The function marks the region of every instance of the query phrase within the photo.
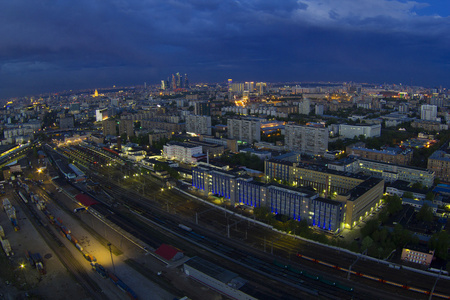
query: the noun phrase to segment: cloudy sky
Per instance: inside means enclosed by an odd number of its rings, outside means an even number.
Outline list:
[[[224,82],[228,79],[277,82],[282,81],[345,81],[406,84],[450,87],[450,0],[442,0],[249,0],[16,0],[0,2],[0,98],[75,89],[146,84],[154,84],[174,73],[188,73],[191,82]]]

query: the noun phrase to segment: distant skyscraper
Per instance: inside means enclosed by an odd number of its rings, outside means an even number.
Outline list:
[[[189,83],[188,76],[186,73],[184,76],[184,88],[189,88]]]
[[[161,80],[161,89],[164,90],[167,88],[166,81],[165,80]]]
[[[233,93],[232,86],[232,79],[228,79],[228,101],[232,101],[233,100],[232,91]]]
[[[172,80],[171,85],[173,90],[175,90],[177,88],[176,83],[176,81],[177,83],[176,78],[174,74],[172,74]]]
[[[182,86],[182,77],[178,71],[176,74],[176,88],[181,88]]]
[[[436,121],[437,115],[437,106],[433,105],[422,105],[421,108],[421,119],[424,120],[432,121]]]
[[[260,82],[256,83],[256,88],[259,96],[263,95],[265,93],[267,85],[265,82]]]
[[[245,82],[244,89],[244,91],[248,91],[250,93],[254,92],[254,82]]]

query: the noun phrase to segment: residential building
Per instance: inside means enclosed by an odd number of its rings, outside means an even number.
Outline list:
[[[442,123],[438,121],[419,120],[415,120],[411,122],[411,127],[415,128],[419,128],[423,129],[427,131],[435,131],[437,132],[443,130],[448,130],[448,125],[446,124],[442,124]]]
[[[436,121],[437,117],[437,106],[435,105],[421,105],[421,120],[430,121]]]
[[[370,149],[364,147],[353,145],[349,145],[351,146],[347,146],[346,151],[348,155],[355,155],[360,157],[383,162],[396,164],[403,165],[409,165],[413,157],[413,153],[412,149],[408,149],[404,150],[400,148],[396,148],[390,147],[382,150]]]
[[[67,117],[60,118],[60,129],[65,129],[74,128],[74,119],[73,115],[69,115],[71,116],[65,116]]]
[[[323,155],[327,151],[328,145],[328,139],[329,135],[328,128],[321,124],[315,124],[299,125],[293,125],[291,124],[285,125],[285,145],[287,150],[292,151],[297,151],[303,154],[314,155]]]
[[[257,142],[261,140],[261,120],[254,118],[248,118],[244,119],[227,119],[228,138],[249,143]]]
[[[198,134],[202,134],[211,135],[211,117],[209,116],[191,115],[187,115],[186,118],[186,132],[188,132]]]
[[[436,177],[445,182],[450,182],[450,151],[448,150],[445,151],[441,150],[437,150],[428,158],[427,169],[432,171],[435,172]]]
[[[149,144],[151,145],[154,143],[159,141],[164,138],[167,139],[171,139],[172,135],[172,133],[167,131],[168,130],[162,130],[156,129],[149,133]]]
[[[103,135],[106,136],[108,135],[117,136],[117,120],[107,119],[102,121],[103,131]]]
[[[339,129],[339,135],[345,138],[352,138],[361,136],[361,135],[367,138],[377,137],[381,136],[381,124],[367,125],[356,125],[340,124]]]
[[[308,115],[311,111],[311,107],[310,109],[311,104],[311,100],[307,98],[301,101],[299,105],[299,114],[301,114]]]
[[[118,122],[119,126],[119,135],[126,134],[128,137],[133,136],[135,135],[134,130],[134,122],[131,120],[122,119]]]

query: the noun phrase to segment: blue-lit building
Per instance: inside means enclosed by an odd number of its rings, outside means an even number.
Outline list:
[[[267,186],[267,204],[270,208],[272,213],[285,215],[299,221],[304,219],[308,220],[309,212],[309,202],[319,196],[315,193],[309,192],[304,192],[298,189],[277,185],[271,185]]]
[[[201,190],[206,191],[207,194],[209,192],[208,185],[208,178],[209,172],[207,169],[203,168],[193,168],[192,171],[192,185],[198,189]]]
[[[312,218],[312,225],[325,230],[332,231],[336,231],[339,229],[343,229],[343,221],[345,218],[345,204],[346,203],[342,202],[319,197],[311,200],[311,205],[310,209]]]
[[[234,197],[234,190],[236,178],[235,175],[230,174],[225,171],[219,171],[214,170],[210,171],[211,179],[210,178],[211,186],[211,194],[221,196],[226,199],[231,200],[232,194]]]
[[[264,207],[265,203],[266,185],[262,183],[253,181],[252,178],[237,178],[237,195],[235,199],[237,203],[242,204],[249,206],[256,207]]]
[[[290,182],[290,172],[294,165],[294,163],[282,160],[271,159],[265,161],[265,175],[269,177],[270,178],[272,178],[284,181]]]

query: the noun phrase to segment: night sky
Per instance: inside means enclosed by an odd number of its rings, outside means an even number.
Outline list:
[[[151,84],[155,84],[177,72],[188,74],[191,82],[224,82],[229,78],[238,81],[348,81],[450,87],[450,0],[411,1],[389,0],[235,0],[46,0],[6,0],[0,2],[0,98],[75,89]]]

